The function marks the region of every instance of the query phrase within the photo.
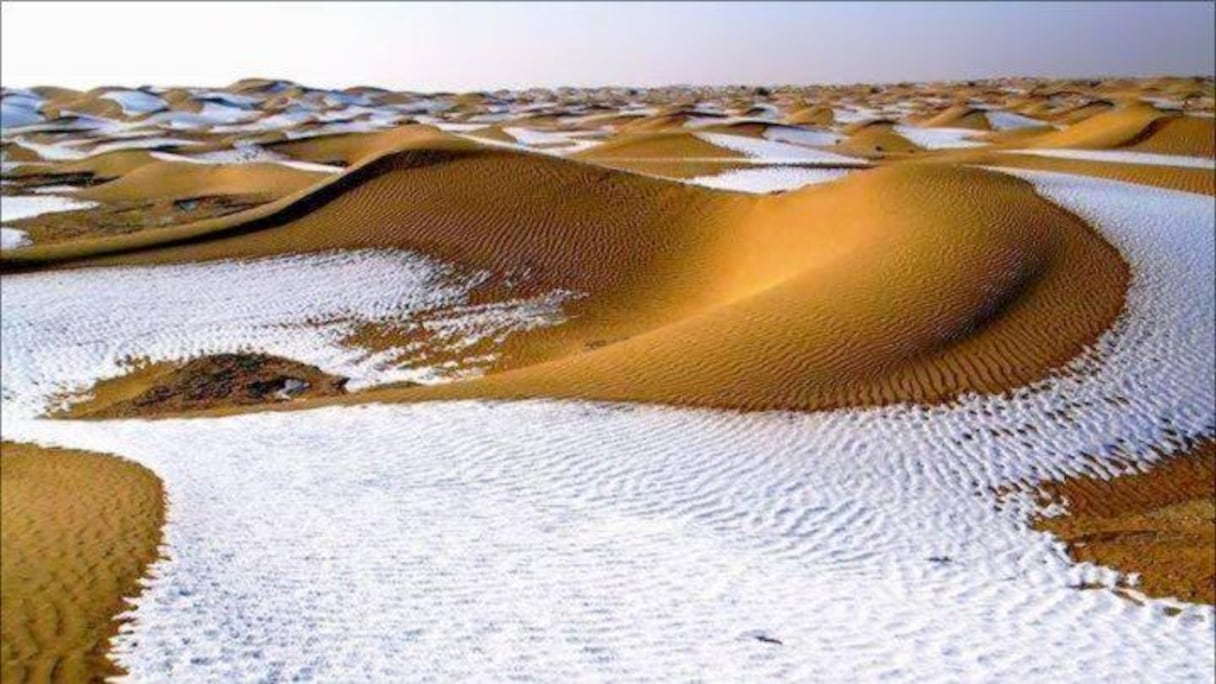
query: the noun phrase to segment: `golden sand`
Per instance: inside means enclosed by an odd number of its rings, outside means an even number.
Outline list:
[[[127,610],[123,598],[139,594],[138,579],[157,557],[164,514],[163,494],[159,479],[144,467],[116,457],[12,443],[0,443],[0,597],[4,603],[0,618],[0,671],[4,682],[70,682],[93,681],[119,673],[105,655],[109,639],[117,630],[115,616]]]
[[[297,192],[329,177],[326,173],[307,171],[272,163],[238,164],[234,165],[168,161],[153,161],[132,170],[115,180],[86,189],[76,194],[78,198],[103,202],[160,199],[182,199],[228,195],[254,196],[267,201]]]
[[[1150,596],[1171,597],[1216,605],[1216,442],[1207,440],[1143,473],[1110,479],[1078,478],[1043,486],[1050,499],[1066,503],[1068,515],[1038,520],[1035,526],[1067,542],[1071,555],[1079,562],[1090,562],[1142,575],[1137,589]]]

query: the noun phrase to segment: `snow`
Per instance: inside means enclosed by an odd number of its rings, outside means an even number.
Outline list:
[[[43,122],[45,118],[38,110],[41,103],[41,99],[17,95],[6,94],[0,102],[0,129],[8,129],[31,125]]]
[[[77,200],[49,195],[20,195],[16,196],[0,196],[0,223],[5,223],[52,213],[85,209],[99,206],[97,202]]]
[[[247,95],[236,94],[217,90],[192,90],[191,93],[196,99],[203,100],[214,100],[222,104],[238,108],[253,108],[259,105],[261,101],[259,98]]]
[[[462,123],[436,122],[427,124],[444,131],[458,133],[465,133],[478,130],[485,128],[485,124],[473,123]]]
[[[98,144],[89,149],[82,149],[82,146],[93,141],[88,139],[67,140],[55,143],[40,143],[20,138],[12,141],[17,145],[35,152],[43,159],[50,161],[73,161],[113,151],[127,149],[145,149],[199,145],[199,141],[153,135],[144,137],[121,137]]]
[[[157,95],[139,90],[115,90],[104,93],[99,97],[116,102],[120,105],[125,115],[132,116],[160,111],[168,108],[167,102]]]
[[[844,165],[868,165],[867,161],[857,158],[780,142],[727,134],[696,132],[696,136],[714,145],[743,154],[750,158],[770,163],[810,163]]]
[[[347,121],[324,124],[307,130],[286,130],[284,134],[287,139],[303,139],[328,135],[352,133],[365,133],[381,130],[393,124],[387,122],[371,120],[363,121]]]
[[[859,107],[845,108],[837,107],[833,109],[833,118],[836,123],[845,124],[853,123],[881,118],[880,113],[875,109],[864,107]]]
[[[339,255],[136,269],[103,269],[3,276],[0,324],[4,437],[120,454],[149,466],[164,480],[169,501],[166,551],[118,639],[115,656],[134,681],[501,679],[891,681],[1210,681],[1216,658],[1213,608],[1155,599],[1138,606],[1105,589],[1078,591],[1078,585],[1131,583],[1112,570],[1070,562],[1061,543],[1026,528],[1038,480],[1082,473],[1111,476],[1158,459],[1153,447],[1216,433],[1214,336],[1215,212],[1209,197],[1088,178],[1016,170],[1044,195],[1103,231],[1134,272],[1123,315],[1087,352],[1051,378],[1004,396],[967,396],[948,406],[754,414],[573,402],[467,402],[347,407],[213,419],[89,422],[30,420],[30,411],[59,390],[111,374],[124,354],[173,355],[210,347],[257,346],[332,368],[369,368],[298,328],[300,321],[412,313],[452,296],[426,263]]]
[[[812,128],[803,128],[791,126],[770,126],[763,133],[763,138],[774,141],[809,146],[833,146],[845,138],[841,135],[827,130]]]
[[[127,149],[151,149],[163,147],[176,147],[200,145],[198,141],[178,138],[153,136],[144,138],[116,140],[100,144],[92,148],[87,154],[91,156],[113,151]]]
[[[15,138],[13,144],[36,153],[42,160],[53,161],[78,160],[88,156],[85,152],[68,143],[39,143],[21,138]]]
[[[540,145],[568,144],[574,142],[568,134],[560,132],[545,131],[521,127],[504,127],[503,131],[522,144],[531,146]]]
[[[850,171],[843,169],[814,168],[787,166],[772,166],[761,168],[732,170],[717,174],[697,177],[683,181],[692,184],[717,189],[760,194],[798,189],[807,185],[833,181],[848,175]]]
[[[270,115],[249,123],[230,125],[222,125],[214,127],[211,131],[216,133],[237,132],[254,132],[275,130],[293,127],[305,122],[315,120],[315,113],[311,111],[302,109],[292,109]]]
[[[1021,115],[1012,112],[997,110],[985,111],[990,126],[995,130],[999,131],[1050,126],[1048,122]]]
[[[198,114],[209,125],[218,125],[242,122],[256,117],[260,114],[255,111],[250,111],[240,107],[226,105],[208,101],[204,101]]]
[[[0,227],[0,250],[8,250],[22,247],[29,244],[30,240],[26,232],[22,230],[5,227]]]
[[[333,174],[344,172],[343,167],[296,160],[271,151],[254,144],[239,145],[232,149],[220,150],[194,155],[186,155],[163,152],[151,152],[153,157],[163,161],[184,162],[203,164],[235,164],[258,163],[273,163],[305,171]]]
[[[407,252],[359,251],[352,252],[142,268],[105,268],[4,277],[4,397],[23,397],[20,409],[5,403],[5,412],[39,413],[47,400],[33,388],[57,388],[54,394],[82,392],[97,379],[123,373],[122,359],[144,357],[153,360],[179,359],[199,354],[234,352],[252,344],[264,351],[299,360],[351,378],[351,388],[404,380],[429,382],[478,370],[477,366],[450,372],[427,365],[425,350],[410,349],[374,354],[339,343],[360,322],[387,322],[430,331],[431,350],[457,351],[484,337],[499,338],[528,327],[554,324],[562,320],[560,304],[571,295],[558,292],[532,299],[480,306],[467,304],[467,291],[489,276],[483,273],[462,274],[437,262]],[[26,348],[9,340],[44,327],[57,330],[62,325],[95,333],[84,341],[60,337],[60,343]],[[38,196],[37,200],[71,202],[60,198]]]
[[[68,194],[78,192],[82,187],[70,185],[51,185],[32,188],[29,190],[36,194]]]
[[[231,125],[251,120],[259,116],[259,112],[221,104],[205,101],[198,112],[178,111],[168,111],[155,114],[147,118],[147,122],[167,129],[182,130],[189,130],[216,127],[214,132],[222,132],[220,126]]]
[[[503,131],[525,146],[545,146],[536,148],[535,151],[558,155],[565,155],[583,151],[601,144],[602,140],[595,140],[583,139],[589,135],[598,135],[593,131],[544,131],[519,127],[504,127]],[[478,142],[485,142],[486,139],[474,136]]]
[[[1190,168],[1216,169],[1216,160],[1205,157],[1195,157],[1149,153],[1121,150],[1057,149],[1036,148],[1028,149],[1004,150],[1004,152],[1014,154],[1024,154],[1100,162],[1157,165]]]
[[[969,139],[982,133],[973,129],[944,127],[936,128],[926,128],[904,125],[897,125],[893,127],[893,131],[919,146],[928,150],[980,147],[987,145],[985,142]]]

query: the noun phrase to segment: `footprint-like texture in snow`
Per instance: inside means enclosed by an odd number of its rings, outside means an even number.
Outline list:
[[[3,412],[5,437],[123,454],[149,466],[164,479],[169,499],[166,553],[118,640],[117,659],[137,681],[498,679],[896,681],[1210,681],[1215,664],[1212,608],[1150,599],[1142,607],[1106,589],[1080,590],[1081,585],[1114,585],[1123,579],[1111,570],[1072,563],[1060,544],[1028,527],[1037,481],[1079,473],[1113,475],[1147,463],[1183,439],[1213,435],[1213,211],[1210,198],[1095,179],[1020,171],[1046,196],[1099,226],[1134,268],[1126,312],[1089,352],[1049,379],[1004,396],[968,396],[950,405],[788,414],[750,414],[545,401],[341,407],[206,420],[54,422]],[[97,332],[66,318],[24,330],[46,335],[13,339],[7,318],[33,291],[5,294],[5,386],[42,387],[9,380],[10,346],[73,344]]]

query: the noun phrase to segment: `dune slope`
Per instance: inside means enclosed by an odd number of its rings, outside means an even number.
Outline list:
[[[109,639],[116,631],[115,616],[127,609],[122,599],[139,593],[138,580],[157,555],[164,516],[161,481],[144,467],[122,459],[86,452],[52,449],[0,442],[0,550],[5,561],[0,565],[0,591],[4,608],[0,622],[0,671],[5,682],[94,681],[119,673],[105,655]]]

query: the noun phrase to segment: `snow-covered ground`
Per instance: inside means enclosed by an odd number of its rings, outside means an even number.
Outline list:
[[[38,111],[43,99],[32,92],[6,92],[0,102],[0,130],[32,125],[42,122],[46,118]]]
[[[124,114],[128,116],[134,116],[163,110],[168,108],[168,103],[160,96],[140,90],[113,90],[102,94],[101,98],[111,100],[118,103],[122,109]]]
[[[192,155],[187,155],[165,152],[151,152],[152,156],[163,161],[185,162],[201,164],[227,164],[272,163],[307,171],[334,174],[344,172],[343,167],[296,160],[255,145],[241,145],[233,148]]]
[[[38,194],[40,195],[20,195],[0,197],[0,223],[4,223],[34,217],[45,214],[91,208],[98,206],[97,202],[79,200],[51,195]]]
[[[832,131],[814,128],[804,128],[792,126],[769,126],[762,135],[766,139],[779,142],[811,146],[824,146],[835,145],[845,137]]]
[[[22,230],[6,227],[0,227],[0,250],[6,250],[19,248],[29,244],[30,240],[27,233]]]
[[[931,150],[976,147],[981,147],[989,144],[972,138],[984,132],[972,129],[943,127],[933,128],[927,128],[905,125],[897,125],[893,127],[894,132],[923,148]]]
[[[250,347],[313,364],[329,372],[350,377],[352,389],[393,381],[431,382],[477,372],[485,357],[464,368],[440,367],[426,361],[429,352],[459,352],[484,338],[500,340],[513,332],[562,322],[561,303],[573,295],[561,291],[532,299],[481,305],[467,304],[468,291],[489,276],[483,273],[463,274],[430,259],[401,251],[359,251],[141,268],[98,268],[5,277],[0,281],[4,302],[2,323],[3,394],[5,415],[38,415],[64,395],[80,394],[98,379],[122,375],[129,359],[174,360],[201,354],[242,351]],[[373,353],[341,343],[358,324],[389,323],[405,329],[426,329],[428,346]],[[32,336],[46,334],[55,339],[38,342]]]
[[[716,146],[743,154],[752,159],[770,163],[801,163],[841,165],[868,165],[866,160],[779,141],[727,134],[700,132],[696,136]]]
[[[800,167],[794,166],[770,166],[761,168],[736,169],[717,174],[696,177],[683,181],[688,183],[718,189],[760,194],[792,190],[812,184],[828,182],[844,177],[851,172],[846,169]]]
[[[202,144],[193,140],[153,135],[127,136],[113,135],[117,139],[106,141],[89,148],[85,145],[97,141],[90,139],[75,139],[52,143],[40,143],[21,138],[14,139],[14,143],[39,155],[42,159],[50,161],[74,161],[116,150],[135,149],[152,149],[166,147],[177,147],[196,146]]]
[[[1170,166],[1189,168],[1216,169],[1216,160],[1205,157],[1196,157],[1150,153],[1122,150],[1055,149],[1039,148],[1005,150],[1006,153],[1025,154],[1071,159],[1102,162]]]
[[[1000,110],[991,110],[984,113],[992,129],[998,131],[1013,130],[1025,128],[1045,127],[1050,126],[1048,122],[1012,112]]]

